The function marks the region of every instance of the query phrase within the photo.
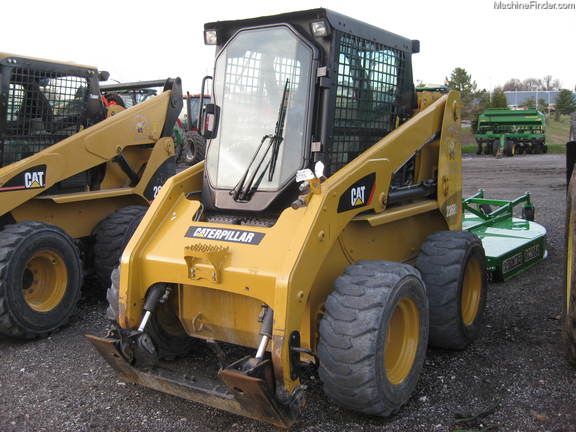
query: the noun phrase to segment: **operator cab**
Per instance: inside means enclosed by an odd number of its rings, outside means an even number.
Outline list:
[[[321,161],[325,167],[324,175],[329,177],[410,117],[416,106],[416,98],[412,79],[411,54],[419,51],[419,43],[325,9],[310,10],[246,20],[205,23],[205,42],[217,47],[213,84],[213,102],[204,108],[201,121],[204,136],[210,140],[205,165],[202,200],[209,214],[224,213],[240,217],[230,219],[232,223],[242,223],[242,215],[275,216],[298,197],[297,172]],[[401,174],[400,182],[410,181],[409,175]]]
[[[104,114],[99,97],[99,78],[107,77],[107,72],[98,73],[96,68],[68,63],[52,62],[0,53],[0,168],[37,153],[95,123],[103,118]]]

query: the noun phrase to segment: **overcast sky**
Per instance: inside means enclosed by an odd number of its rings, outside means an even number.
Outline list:
[[[432,1],[396,0],[371,1],[357,0],[326,0],[316,3],[301,0],[279,1],[244,0],[240,1],[166,0],[131,0],[91,2],[80,0],[23,1],[7,0],[2,3],[2,22],[0,26],[1,50],[5,52],[93,65],[111,72],[112,78],[123,82],[181,76],[185,91],[198,92],[202,76],[212,72],[214,48],[203,45],[203,23],[212,21],[239,19],[318,7],[325,7],[412,39],[420,39],[421,52],[413,56],[414,78],[428,84],[439,83],[456,67],[464,67],[481,88],[492,88],[513,77],[521,79],[532,77],[540,78],[548,74],[560,79],[562,86],[573,90],[576,84],[576,59],[574,52],[576,10],[495,10],[494,0],[440,0]],[[561,0],[575,4],[576,0]]]

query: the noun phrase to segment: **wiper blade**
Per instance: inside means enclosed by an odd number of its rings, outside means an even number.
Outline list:
[[[273,143],[273,149],[271,157],[269,173],[268,177],[268,181],[272,181],[273,176],[275,169],[279,151],[280,144],[282,143],[284,130],[285,120],[287,109],[287,105],[289,93],[289,85],[290,81],[287,78],[284,88],[280,107],[274,135],[271,140]]]
[[[284,88],[274,135],[265,135],[262,139],[242,177],[231,193],[235,201],[248,201],[251,197],[252,193],[258,188],[266,172],[269,171],[268,180],[271,181],[275,170],[280,146],[283,140],[283,134],[289,94],[289,79],[287,79]],[[251,169],[260,153],[265,141],[269,141],[263,154],[248,180],[247,179]],[[272,150],[271,157],[260,174],[256,182],[255,181],[257,175],[271,148]]]
[[[231,192],[235,201],[242,201],[246,200],[246,196],[257,172],[262,164],[272,144],[269,144],[263,156],[247,182],[246,179],[261,149],[265,142],[272,137],[269,135],[265,135],[262,139],[247,168],[246,169],[240,180],[235,187]],[[246,188],[244,185],[246,184]]]

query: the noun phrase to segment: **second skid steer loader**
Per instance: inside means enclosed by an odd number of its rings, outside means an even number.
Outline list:
[[[316,361],[325,393],[344,408],[379,416],[393,415],[411,396],[423,366],[428,344],[449,349],[463,349],[478,336],[483,319],[487,288],[484,251],[479,238],[462,230],[460,104],[459,93],[414,92],[411,56],[419,51],[419,43],[322,8],[259,18],[205,24],[205,42],[217,46],[212,103],[206,105],[201,124],[209,143],[206,160],[168,180],[127,246],[108,293],[114,329],[107,337],[87,336],[122,379],[284,427],[294,422],[303,406],[302,363]],[[206,371],[190,359],[169,362],[192,351],[199,341],[206,341],[215,353],[214,368]]]
[[[84,273],[91,272],[100,281],[108,281],[124,247],[151,202],[167,178],[175,173],[174,150],[171,132],[182,106],[181,84],[179,78],[165,81],[165,92],[148,101],[125,111],[119,105],[107,107],[102,103],[98,79],[106,80],[109,74],[100,72],[95,67],[0,53],[0,336],[29,339],[46,336],[67,322],[78,301]]]

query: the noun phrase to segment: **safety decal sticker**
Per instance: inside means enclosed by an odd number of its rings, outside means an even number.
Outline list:
[[[0,192],[4,192],[35,189],[43,189],[46,184],[46,165],[37,165],[19,173],[0,187]]]
[[[372,200],[375,188],[375,173],[372,173],[359,180],[347,189],[340,198],[338,208],[338,213],[344,212],[349,210],[366,206],[370,204]]]
[[[190,226],[186,233],[185,237],[198,239],[222,241],[237,243],[256,245],[260,244],[265,235],[264,233],[242,230],[232,229],[212,228],[196,226]]]

